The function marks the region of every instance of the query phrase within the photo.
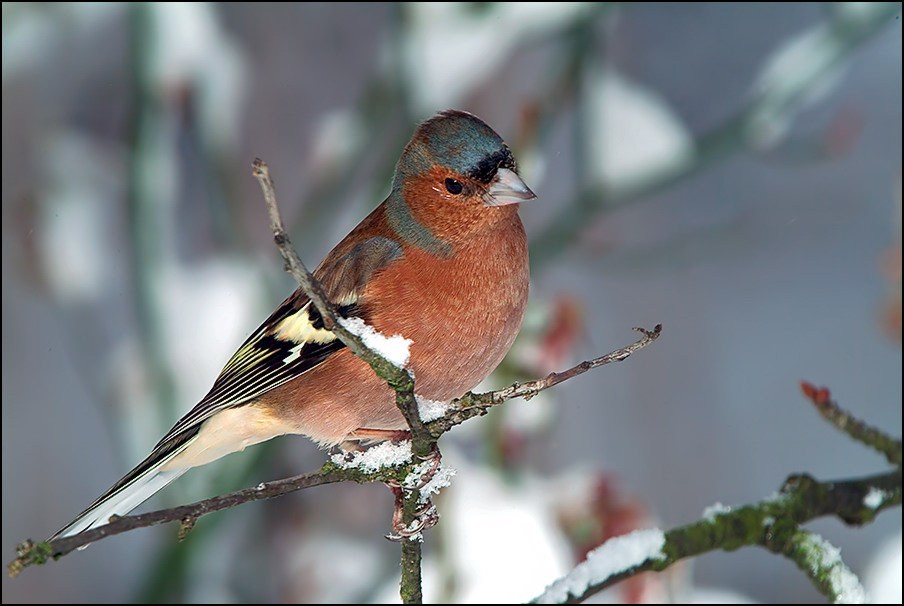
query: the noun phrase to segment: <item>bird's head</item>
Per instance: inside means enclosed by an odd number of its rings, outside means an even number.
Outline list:
[[[537,197],[519,177],[512,152],[496,132],[473,114],[456,110],[446,110],[420,124],[404,151],[396,167],[390,199],[390,210],[394,225],[404,235],[416,235],[420,241],[429,236],[450,244],[517,212],[517,204]]]

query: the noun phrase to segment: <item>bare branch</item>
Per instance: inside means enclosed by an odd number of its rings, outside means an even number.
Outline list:
[[[271,482],[261,483],[254,487],[222,495],[187,505],[131,516],[116,516],[107,524],[67,537],[48,542],[35,543],[27,541],[17,547],[18,558],[8,565],[10,576],[14,577],[25,567],[32,564],[42,564],[49,557],[57,558],[101,539],[135,529],[176,521],[182,521],[181,539],[195,521],[204,515],[252,501],[268,499],[306,488],[343,481],[358,479],[348,470],[339,470],[329,464],[319,471]]]
[[[268,164],[260,159],[254,159],[253,172],[263,191],[275,242],[286,263],[286,268],[313,303],[323,318],[326,327],[334,333],[358,357],[368,363],[379,377],[387,381],[397,394],[396,402],[411,428],[415,452],[426,454],[429,450],[429,443],[433,440],[420,420],[414,395],[414,379],[407,370],[397,367],[365,345],[360,337],[351,332],[339,323],[335,310],[319,282],[307,269],[296,252],[283,225],[273,182],[270,176]]]
[[[661,333],[662,325],[658,324],[651,331],[636,327],[632,329],[642,333],[643,337],[633,344],[592,360],[583,362],[565,371],[550,373],[546,378],[529,382],[518,386],[513,386],[500,391],[494,392],[493,396],[495,403],[500,403],[506,400],[519,397],[529,399],[542,391],[593,369],[610,363],[623,361],[635,352],[647,346],[657,339]]]
[[[828,389],[824,387],[818,388],[807,382],[801,382],[801,388],[805,396],[812,401],[820,415],[842,431],[859,441],[883,454],[890,463],[900,467],[902,463],[902,442],[883,432],[866,424],[838,406],[836,402],[831,399],[831,395]]]
[[[443,417],[429,423],[428,427],[433,435],[438,436],[471,417],[485,415],[488,409],[510,399],[521,397],[529,399],[543,391],[595,368],[627,359],[630,355],[655,341],[661,333],[662,325],[658,323],[652,331],[635,327],[634,330],[642,333],[643,337],[633,344],[610,353],[579,364],[565,371],[550,373],[547,377],[521,384],[516,383],[509,387],[498,391],[476,394],[470,392],[461,398],[452,401]]]

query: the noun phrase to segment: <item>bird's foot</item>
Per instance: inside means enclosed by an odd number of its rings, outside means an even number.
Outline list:
[[[421,473],[418,483],[413,487],[415,490],[419,490],[423,488],[432,480],[440,466],[441,462],[441,454],[436,443],[432,443],[430,452],[425,456],[419,456],[418,458],[425,462],[429,462],[429,467]]]
[[[405,540],[417,540],[421,532],[434,526],[439,521],[439,514],[429,498],[419,509],[414,512],[414,519],[411,523],[406,525],[403,520],[404,515],[403,510],[405,496],[408,490],[396,485],[388,484],[395,497],[395,504],[390,534],[385,535],[388,540],[398,542]]]

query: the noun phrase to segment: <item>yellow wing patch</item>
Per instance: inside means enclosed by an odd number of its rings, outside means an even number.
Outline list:
[[[336,336],[330,331],[323,328],[317,328],[312,324],[308,311],[311,304],[309,301],[305,306],[280,321],[272,332],[275,337],[293,342],[298,344],[309,343],[325,344],[336,340]]]
[[[309,300],[296,309],[298,297],[294,296],[286,300],[256,332],[251,335],[227,363],[208,393],[197,406],[180,420],[161,441],[160,445],[177,435],[201,424],[219,412],[241,405],[295,378],[321,363],[333,353],[345,347],[334,334],[325,329],[316,309],[311,309]],[[340,314],[347,314],[351,310],[340,308]]]

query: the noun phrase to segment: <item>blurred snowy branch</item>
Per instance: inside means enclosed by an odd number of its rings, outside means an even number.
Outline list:
[[[630,535],[611,539],[566,576],[550,585],[546,592],[536,598],[534,603],[578,603],[616,583],[646,571],[662,571],[684,559],[717,550],[732,551],[745,546],[759,546],[792,559],[811,580],[818,590],[835,603],[863,603],[867,598],[859,580],[840,559],[840,551],[821,538],[802,529],[801,525],[821,517],[833,516],[847,524],[861,526],[872,522],[879,512],[902,505],[902,469],[900,461],[901,442],[877,430],[870,430],[867,440],[860,429],[866,425],[832,404],[835,414],[825,417],[842,431],[870,444],[897,445],[896,469],[886,473],[856,479],[821,482],[805,474],[788,477],[778,494],[754,504],[728,507],[720,504],[707,509],[700,521],[665,532],[650,530],[644,536],[644,547],[640,549]],[[827,407],[828,392],[805,384],[804,392],[821,411]],[[656,536],[655,543],[650,543],[650,536]]]

